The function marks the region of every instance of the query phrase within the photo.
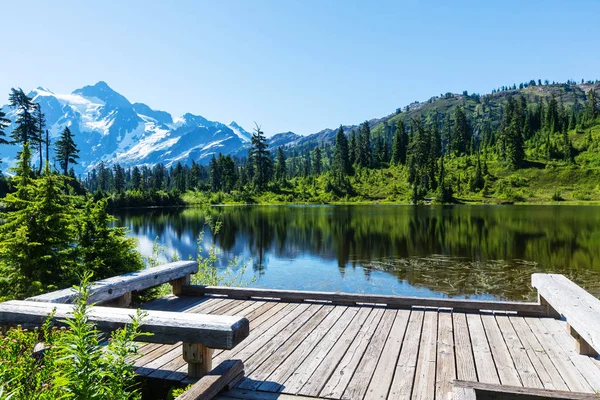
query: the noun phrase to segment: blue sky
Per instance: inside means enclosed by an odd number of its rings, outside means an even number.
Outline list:
[[[187,111],[226,123],[235,120],[249,130],[258,121],[268,135],[289,130],[302,134],[383,116],[406,104],[450,91],[486,93],[499,86],[529,80],[600,79],[600,23],[600,1],[535,1],[399,1],[310,0],[120,1],[60,1],[12,1],[3,3],[0,24],[2,54],[0,72],[0,93],[7,94],[13,85],[28,89],[42,85],[56,92],[66,92],[102,80],[133,102],[139,101],[179,116]]]

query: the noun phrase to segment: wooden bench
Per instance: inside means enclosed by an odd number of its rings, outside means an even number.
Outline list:
[[[589,293],[561,274],[544,274],[538,273],[532,275],[532,286],[537,289],[540,304],[547,308],[547,316],[559,317],[564,315],[570,333],[576,339],[577,351],[581,354],[597,357],[600,350],[600,300]]]
[[[228,316],[158,311],[147,311],[140,331],[151,333],[151,336],[140,336],[139,341],[167,344],[183,343],[183,358],[188,364],[188,375],[192,378],[199,378],[212,369],[212,349],[232,349],[249,335],[249,320],[244,318]],[[55,311],[53,322],[60,325],[71,315],[74,306],[67,304],[58,304],[30,301],[14,301],[0,303],[0,325],[14,325],[19,324],[26,328],[32,328],[41,325],[50,314]],[[97,329],[104,332],[111,332],[122,327],[132,320],[132,310],[120,308],[93,306],[88,309],[89,321],[96,325]]]
[[[139,291],[166,283],[171,283],[174,295],[179,295],[183,287],[190,284],[190,276],[198,271],[198,264],[194,261],[179,261],[152,268],[148,268],[140,271],[122,275],[94,282],[90,286],[90,292],[89,303],[102,303],[113,301],[119,306],[127,307],[131,301],[131,293],[134,291]],[[39,302],[60,303],[64,303],[68,304],[73,303],[76,296],[75,289],[69,288],[44,294],[29,298],[27,300]]]

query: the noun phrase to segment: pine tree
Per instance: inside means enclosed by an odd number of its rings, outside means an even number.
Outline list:
[[[0,109],[0,145],[5,144],[9,144],[9,143],[6,139],[6,134],[5,129],[9,126],[10,122],[10,120],[6,118],[6,114]]]
[[[454,128],[452,134],[451,141],[452,149],[455,155],[459,156],[469,154],[470,145],[471,141],[471,135],[468,122],[466,115],[463,110],[459,105],[456,109],[454,116]]]
[[[287,169],[285,156],[283,151],[281,147],[278,147],[277,152],[276,158],[275,175],[275,179],[280,183],[285,182],[287,177]]]
[[[371,133],[369,125],[366,120],[361,126],[358,144],[358,165],[364,168],[371,168],[373,164],[373,161],[371,145]]]
[[[314,151],[314,160],[313,171],[316,176],[320,175],[322,171],[322,156],[321,151],[319,147],[316,147]]]
[[[117,193],[121,193],[125,188],[125,175],[123,167],[122,167],[118,164],[117,164],[113,166],[114,182],[115,189]]]
[[[43,161],[44,137],[44,130],[46,123],[45,115],[41,111],[41,107],[39,103],[34,104],[35,109],[34,113],[34,117],[37,123],[37,128],[34,140],[38,148],[39,154],[39,161],[38,174],[41,175],[43,166]],[[49,162],[49,160],[46,161]]]
[[[272,170],[272,162],[266,138],[260,127],[257,124],[252,135],[250,152],[249,153],[249,160],[253,168],[254,186],[260,191],[265,190],[271,176]]]
[[[350,134],[349,147],[349,157],[350,165],[355,165],[358,161],[358,150],[356,134],[354,130],[352,130]]]
[[[67,175],[69,164],[77,164],[78,155],[79,151],[73,139],[73,135],[70,130],[69,127],[65,127],[61,135],[60,139],[56,142],[55,149],[56,156],[55,157],[59,164],[63,172],[63,175]]]
[[[219,165],[217,160],[214,154],[213,154],[209,164],[210,176],[211,191],[216,192],[220,190],[221,186],[221,181]]]
[[[475,173],[470,182],[469,183],[470,189],[472,192],[476,192],[482,190],[485,185],[485,180],[483,174],[480,156],[479,152],[477,155],[477,161],[476,166]]]
[[[12,88],[9,97],[9,106],[17,110],[17,118],[15,122],[15,127],[12,132],[12,136],[14,143],[24,144],[28,142],[36,142],[37,133],[38,129],[37,122],[34,115],[36,107],[31,98],[24,93],[21,88],[16,89]]]
[[[141,190],[142,188],[142,179],[139,167],[135,166],[132,171],[131,178],[131,188],[134,190]]]
[[[595,90],[591,89],[587,95],[588,101],[586,105],[586,116],[589,122],[593,121],[598,117],[599,113],[598,105],[599,99],[598,101],[598,96]]]
[[[342,183],[346,177],[352,173],[352,166],[350,161],[348,140],[345,135],[341,124],[336,135],[335,147],[333,165],[332,167],[334,178],[338,184]]]

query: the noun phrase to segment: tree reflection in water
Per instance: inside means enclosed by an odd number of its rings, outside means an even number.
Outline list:
[[[206,215],[223,222],[223,230],[214,238],[205,230],[206,240],[214,240],[223,251],[223,265],[234,256],[250,256],[253,270],[265,276],[267,282],[280,273],[279,287],[317,289],[302,283],[309,280],[304,265],[292,262],[310,256],[311,275],[337,264],[337,275],[323,274],[327,282],[319,282],[319,276],[310,276],[311,282],[318,282],[319,289],[339,291],[346,287],[347,271],[362,268],[366,282],[374,272],[385,275],[384,286],[375,289],[369,288],[368,292],[411,294],[402,292],[401,284],[427,289],[440,295],[475,297],[486,295],[506,299],[530,299],[535,296],[529,285],[531,272],[561,272],[596,294],[600,294],[600,207],[579,206],[368,206],[257,206],[196,208],[180,210],[145,210],[120,214],[118,222],[131,229],[132,235],[147,243],[159,235],[161,242],[184,258],[195,254],[195,239],[203,228]],[[281,260],[291,261],[291,268],[268,272]]]

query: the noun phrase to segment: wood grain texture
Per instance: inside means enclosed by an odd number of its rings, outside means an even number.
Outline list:
[[[198,271],[198,264],[194,261],[179,261],[152,268],[147,268],[140,271],[122,275],[94,282],[90,285],[90,296],[88,302],[93,303],[105,302],[116,299],[130,292],[143,290],[152,287],[183,278]],[[29,298],[27,300],[40,302],[63,303],[69,304],[74,302],[76,292],[71,288],[52,292]]]
[[[596,400],[600,399],[600,395],[596,394],[581,393],[533,388],[517,387],[506,385],[495,385],[476,382],[455,381],[454,384],[455,389],[459,389],[474,390],[477,395],[476,399],[495,400],[508,400],[512,399],[519,400],[542,400],[559,399],[582,400]]]
[[[334,292],[297,291],[248,288],[240,288],[190,285],[183,288],[182,294],[193,296],[202,296],[208,294],[216,294],[246,298],[256,297],[261,298],[276,298],[282,301],[296,301],[315,300],[346,303],[372,304],[386,305],[390,308],[410,308],[414,306],[438,308],[445,308],[475,311],[484,310],[511,311],[520,312],[530,315],[545,315],[545,308],[537,303],[469,300],[438,298],[428,298],[378,295],[356,294]]]
[[[244,372],[244,366],[242,360],[228,360],[223,362],[194,384],[181,395],[176,398],[176,400],[208,400],[212,399],[230,383],[234,379]]]
[[[577,285],[564,276],[559,274],[538,274],[532,274],[532,286],[538,290],[539,295],[545,299],[552,307],[555,310],[564,316],[571,327],[575,330],[582,340],[594,350],[595,356],[600,350],[600,300]]]
[[[245,318],[199,314],[158,311],[150,310],[144,318],[140,331],[153,334],[138,338],[139,341],[157,343],[172,344],[180,342],[188,342],[201,343],[210,348],[229,349],[233,348],[249,335],[249,321]],[[33,327],[40,326],[51,312],[55,312],[53,319],[56,324],[61,324],[72,315],[73,306],[68,304],[48,303],[18,300],[0,303],[0,323],[13,324],[20,324],[26,327]],[[95,324],[98,329],[105,332],[111,332],[122,327],[131,322],[134,311],[126,309],[93,306],[88,308],[88,318],[90,322]]]

